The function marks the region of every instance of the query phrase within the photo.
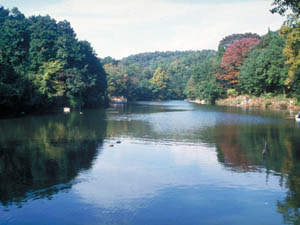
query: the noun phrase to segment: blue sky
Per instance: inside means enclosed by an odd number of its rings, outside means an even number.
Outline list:
[[[133,54],[150,51],[217,49],[218,43],[222,38],[233,33],[255,32],[261,35],[266,33],[269,28],[273,30],[278,30],[285,19],[278,15],[274,15],[269,12],[272,0],[130,0],[128,1],[122,0],[47,0],[43,1],[37,0],[0,0],[0,4],[7,8],[18,7],[21,12],[28,16],[40,14],[44,15],[48,14],[52,17],[59,21],[65,19],[70,21],[80,40],[87,40],[92,44],[99,57],[111,56],[117,58],[121,58]]]

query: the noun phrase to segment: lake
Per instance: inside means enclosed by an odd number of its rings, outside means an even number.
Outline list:
[[[260,110],[194,104],[182,101],[164,101],[162,102],[134,102],[127,105],[115,105],[106,109],[85,110],[82,115],[78,112],[65,113],[55,113],[44,115],[30,115],[20,118],[0,119],[0,224],[11,225],[153,225],[257,225],[300,224],[300,124],[291,119],[287,119],[288,112],[258,111]]]

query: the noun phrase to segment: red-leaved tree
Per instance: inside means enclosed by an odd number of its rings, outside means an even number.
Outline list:
[[[216,77],[217,79],[224,88],[232,88],[238,83],[238,79],[240,71],[239,68],[243,63],[246,57],[247,52],[257,44],[258,44],[260,40],[256,38],[244,38],[235,42],[230,45],[229,46],[224,53],[221,62],[221,69],[217,74],[216,72]]]

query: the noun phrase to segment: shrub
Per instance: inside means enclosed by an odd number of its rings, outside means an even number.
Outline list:
[[[280,109],[287,109],[288,108],[286,103],[282,103],[279,105]]]
[[[265,108],[267,108],[272,105],[272,102],[270,100],[266,100],[265,103]]]
[[[235,97],[239,94],[238,93],[235,89],[228,89],[227,92],[228,97],[229,96]]]

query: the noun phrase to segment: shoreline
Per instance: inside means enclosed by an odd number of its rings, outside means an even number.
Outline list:
[[[265,109],[277,111],[296,111],[294,112],[300,111],[300,106],[296,105],[295,100],[292,98],[287,98],[278,96],[276,97],[257,97],[246,95],[238,95],[240,96],[233,97],[229,97],[222,99],[220,99],[216,100],[215,105],[226,106],[242,107],[246,108],[250,108]],[[184,100],[186,101],[199,104],[208,104],[205,100],[197,99],[188,99]]]

